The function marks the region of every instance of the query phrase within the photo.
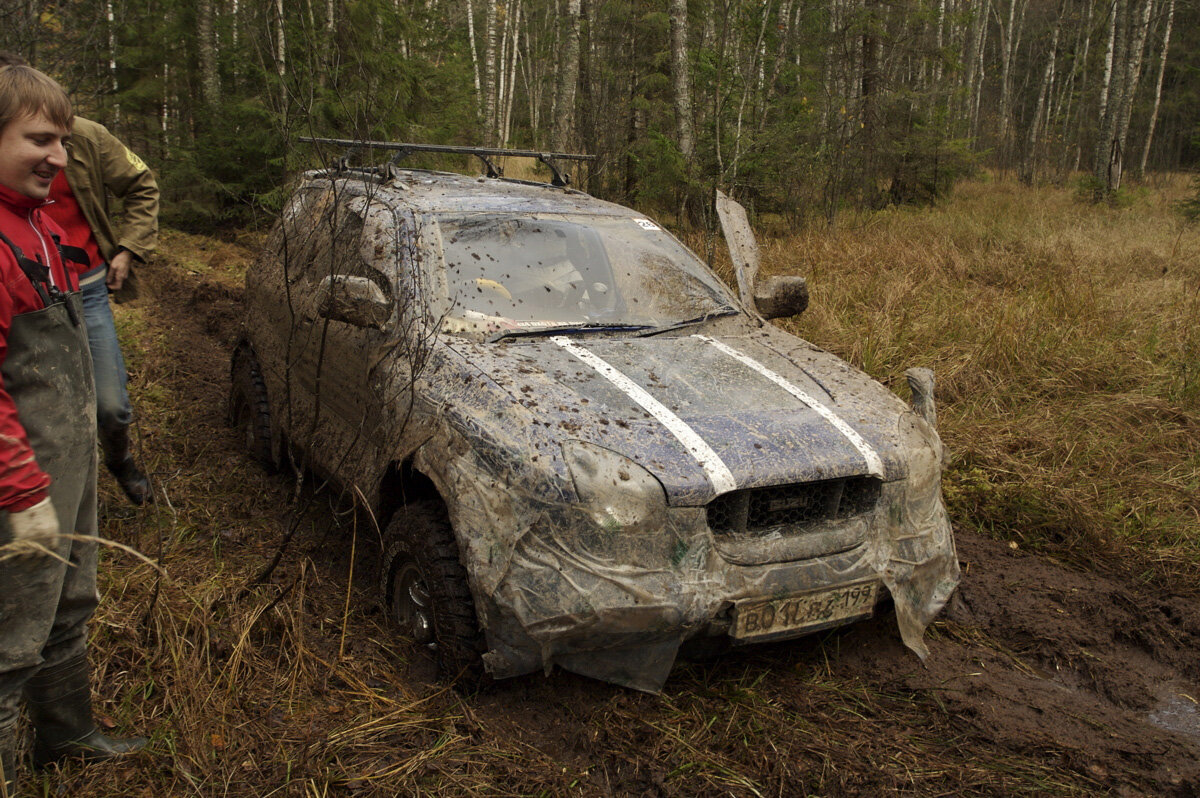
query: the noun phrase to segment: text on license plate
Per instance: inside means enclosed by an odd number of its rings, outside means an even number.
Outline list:
[[[781,637],[811,629],[828,626],[837,622],[868,615],[872,612],[876,599],[878,582],[870,581],[828,590],[774,599],[744,601],[735,605],[732,637],[738,640],[750,640],[773,637]]]

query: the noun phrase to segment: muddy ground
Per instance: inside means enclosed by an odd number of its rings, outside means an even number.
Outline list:
[[[236,323],[244,247],[176,236],[143,281],[140,299],[118,311],[129,348],[144,451],[164,498],[149,514],[131,511],[104,480],[102,531],[161,559],[168,580],[120,553],[108,555],[95,653],[104,721],[149,730],[155,754],[117,766],[52,774],[43,784],[52,792],[83,795],[713,795],[1038,794],[1194,795],[1200,792],[1200,623],[1195,586],[1167,593],[1114,570],[1085,572],[959,529],[963,582],[956,600],[930,631],[932,656],[924,667],[902,644],[889,612],[837,633],[723,654],[715,660],[680,663],[661,696],[644,695],[562,673],[511,680],[481,695],[463,696],[436,683],[428,655],[391,629],[377,602],[370,525],[312,486],[265,474],[250,462],[223,420],[229,349]],[[279,564],[260,584],[244,589],[280,552]]]

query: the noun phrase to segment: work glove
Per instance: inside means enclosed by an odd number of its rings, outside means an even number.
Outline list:
[[[9,524],[13,533],[13,542],[26,541],[50,548],[55,545],[60,531],[56,512],[49,497],[34,505],[21,511],[9,512]]]

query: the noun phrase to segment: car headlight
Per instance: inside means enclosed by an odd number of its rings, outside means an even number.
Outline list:
[[[647,470],[625,456],[599,446],[579,441],[568,441],[561,445],[582,507],[602,529],[612,533],[660,530],[666,524],[666,494],[660,482]]]

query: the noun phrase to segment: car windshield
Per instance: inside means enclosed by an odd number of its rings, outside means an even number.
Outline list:
[[[437,217],[446,277],[444,289],[450,305],[442,327],[448,332],[495,332],[578,326],[591,328],[656,327],[731,311],[732,295],[704,264],[669,234],[649,219],[584,215],[523,215],[479,213]]]

